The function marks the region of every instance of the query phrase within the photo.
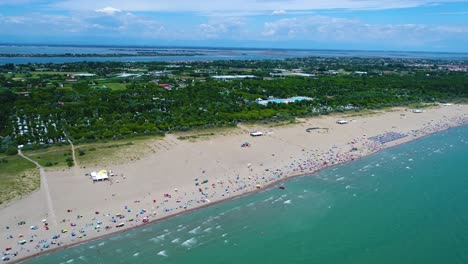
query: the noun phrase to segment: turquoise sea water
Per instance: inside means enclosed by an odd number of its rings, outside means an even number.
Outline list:
[[[296,178],[284,183],[285,191],[275,188],[220,204],[122,234],[93,242],[31,260],[26,263],[216,263],[396,263],[468,263],[468,126],[448,130],[404,145],[389,149],[364,159],[325,170],[316,175]]]

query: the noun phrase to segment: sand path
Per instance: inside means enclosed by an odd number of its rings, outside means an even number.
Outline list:
[[[46,175],[44,168],[37,162],[26,156],[20,151],[22,150],[18,150],[18,154],[22,157],[29,161],[33,163],[39,168],[40,174],[40,180],[41,184],[40,189],[43,193],[46,201],[48,212],[49,219],[48,220],[55,226],[57,226],[57,221],[52,200],[50,193]]]
[[[74,164],[75,167],[79,167],[78,162],[76,158],[75,152],[75,148],[74,145],[71,140],[64,131],[64,135],[67,140],[70,144],[71,146],[72,156]]]

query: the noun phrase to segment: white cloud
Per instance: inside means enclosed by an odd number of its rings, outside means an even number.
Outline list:
[[[328,41],[332,42],[351,43],[364,43],[368,42],[377,43],[389,43],[401,46],[405,45],[418,46],[446,39],[450,36],[467,35],[468,28],[460,26],[431,26],[420,24],[369,24],[356,20],[323,16],[310,16],[306,17],[287,18],[265,23],[263,29],[262,36],[271,40],[283,40],[285,41],[298,40],[324,42]]]
[[[280,10],[274,10],[272,13],[272,15],[284,15],[288,13],[284,10],[282,9]]]
[[[212,20],[208,23],[204,23],[200,24],[198,30],[200,34],[199,34],[198,38],[202,39],[207,38],[224,38],[226,37],[230,39],[235,38],[239,38],[242,36],[247,36],[248,32],[248,27],[246,19],[241,17],[226,17],[224,18],[220,18]]]
[[[24,24],[27,19],[26,17],[18,16],[0,16],[0,21],[1,21],[6,24]]]
[[[365,0],[332,0],[322,1],[290,0],[286,1],[282,0],[242,0],[230,1],[208,0],[199,1],[189,0],[158,0],[160,1],[148,0],[131,1],[125,0],[82,0],[78,1],[74,0],[64,0],[52,5],[67,10],[95,10],[104,6],[113,6],[123,10],[137,11],[185,12],[199,12],[203,13],[210,12],[263,12],[271,14],[275,10],[302,11],[333,9],[367,10],[378,9],[405,8],[457,2],[464,2],[467,0]]]
[[[96,9],[95,12],[109,14],[107,15],[112,15],[116,13],[122,12],[121,10],[116,8],[110,7],[109,6],[104,8],[98,9]]]
[[[145,37],[168,36],[173,33],[166,29],[165,25],[156,20],[142,16],[138,16],[130,13],[117,12],[110,16],[106,13],[100,12],[80,12],[67,15],[52,15],[37,13],[30,14],[24,17],[10,16],[4,16],[0,15],[0,33],[21,32],[27,32],[31,35],[39,34],[42,35],[55,35],[59,36],[70,33],[75,34],[97,35],[108,36],[123,34],[133,37]]]

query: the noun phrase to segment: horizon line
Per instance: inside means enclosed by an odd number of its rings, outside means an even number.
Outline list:
[[[246,47],[224,46],[214,46],[206,45],[194,46],[176,45],[178,44],[170,45],[139,45],[123,44],[119,45],[105,44],[68,44],[46,43],[24,43],[6,42],[4,43],[0,42],[0,46],[40,46],[63,47],[103,47],[101,48],[109,47],[132,48],[160,48],[158,49],[166,48],[189,49],[222,49],[245,50],[285,50],[308,51],[346,51],[357,52],[361,51],[370,52],[397,52],[420,53],[463,54],[468,54],[468,51],[435,51],[413,50],[390,50],[368,49],[337,49],[315,48],[292,48],[258,47]]]

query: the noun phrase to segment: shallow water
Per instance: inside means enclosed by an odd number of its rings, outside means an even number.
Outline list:
[[[468,125],[436,134],[410,143],[386,150],[364,159],[325,170],[316,175],[296,178],[284,183],[285,191],[276,188],[220,204],[122,234],[37,258],[26,263],[273,263],[468,263],[468,166]]]

